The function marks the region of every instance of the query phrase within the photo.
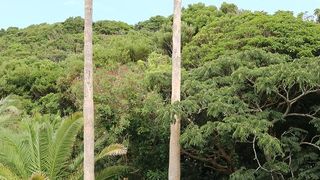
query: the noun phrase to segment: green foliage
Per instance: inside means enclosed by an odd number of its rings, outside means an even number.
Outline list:
[[[111,145],[110,145],[104,148],[98,156],[97,158],[100,159],[106,156],[114,156],[123,155],[127,154],[127,149],[124,145],[120,144],[113,144]]]
[[[127,34],[131,29],[132,31],[133,27],[123,22],[111,21],[96,21],[93,26],[93,30],[98,33],[104,35],[116,35]]]
[[[155,16],[145,21],[140,22],[135,25],[135,28],[138,30],[144,30],[154,32],[159,31],[164,24],[168,23],[168,18],[161,16]]]
[[[215,6],[206,6],[206,5],[202,3],[197,3],[199,4],[193,4],[188,6],[188,8],[184,9],[182,13],[182,21],[190,25],[196,29],[196,31],[197,33],[200,29],[223,15]]]
[[[126,174],[129,172],[130,168],[131,167],[125,166],[112,166],[107,168],[106,168],[97,174],[97,175],[96,179],[99,180],[105,180],[114,178],[115,179],[121,175]]]
[[[156,170],[158,171],[148,171],[146,175],[147,179],[150,180],[159,180],[166,179],[168,175],[167,174],[167,173],[160,171]]]
[[[82,122],[79,114],[76,114],[64,121],[58,126],[54,124],[58,122],[50,122],[50,118],[46,117],[40,117],[40,122],[32,122],[28,120],[24,122],[24,127],[20,129],[23,133],[20,132],[16,133],[6,129],[1,129],[0,140],[0,146],[2,150],[0,154],[0,161],[6,169],[1,176],[7,176],[10,171],[14,172],[14,176],[24,179],[31,177],[37,180],[36,176],[40,176],[39,172],[50,179],[59,179],[65,177],[65,169],[70,158],[73,145],[75,141],[75,137],[78,133],[81,127]]]
[[[156,32],[155,34],[154,41],[158,44],[156,44],[159,49],[164,53],[170,56],[171,56],[172,50],[172,24],[173,23],[169,22],[165,24],[164,24],[160,30],[161,31]],[[196,32],[196,30],[193,26],[186,23],[182,22],[182,44],[183,46],[188,43],[192,40],[192,38]]]
[[[223,4],[222,2],[220,9],[224,14],[229,14],[227,13],[231,14],[234,14],[238,12],[238,7],[234,4],[229,4],[225,2]]]
[[[71,17],[67,19],[62,23],[63,27],[63,29],[66,31],[64,32],[73,33],[82,33],[84,29],[84,19],[83,19],[79,16],[77,17]]]
[[[20,178],[18,177],[8,168],[1,164],[0,165],[0,179],[3,180],[17,180]]]
[[[319,40],[317,34],[319,34],[319,26],[311,22],[303,21],[299,20],[289,13],[282,13],[280,12],[274,15],[268,15],[264,13],[256,12],[257,13],[245,12],[238,15],[229,16],[220,18],[212,22],[200,31],[194,38],[192,42],[187,45],[184,49],[185,64],[188,66],[196,66],[206,61],[211,61],[223,54],[228,53],[232,53],[234,51],[240,51],[253,48],[260,48],[269,52],[289,55],[293,58],[302,57],[313,57],[319,55]]]
[[[183,84],[183,92],[186,97],[180,104],[197,104],[196,108],[181,109],[191,122],[184,131],[181,137],[181,142],[186,150],[186,154],[208,165],[215,164],[209,157],[216,151],[216,156],[220,159],[220,165],[229,164],[230,168],[234,166],[253,167],[235,159],[248,159],[247,153],[236,149],[247,147],[253,159],[260,163],[258,172],[250,175],[250,170],[237,171],[231,178],[239,179],[243,176],[253,180],[255,176],[259,179],[267,178],[271,176],[284,176],[296,171],[286,160],[293,149],[291,146],[288,150],[287,145],[295,145],[296,152],[302,152],[300,141],[303,139],[286,139],[285,143],[278,138],[287,131],[283,127],[309,126],[308,120],[303,121],[296,119],[297,123],[287,115],[291,113],[304,118],[303,110],[299,108],[303,102],[310,112],[317,112],[316,102],[309,100],[318,96],[312,93],[319,92],[318,62],[319,58],[307,58],[292,60],[286,56],[268,53],[260,50],[251,50],[232,55],[223,56],[190,71]],[[213,170],[224,172],[225,170],[217,166],[212,166]],[[290,154],[290,158],[294,159],[299,157]],[[289,102],[289,107],[280,105]],[[230,163],[236,161],[237,165]],[[269,172],[277,172],[276,175]],[[221,153],[222,149],[227,152]],[[257,143],[257,147],[252,145]]]
[[[0,100],[0,127],[10,127],[15,128],[13,127],[17,125],[17,123],[23,112],[22,109],[25,108],[26,104],[20,97],[13,95],[12,95]]]
[[[94,60],[97,67],[98,67],[120,63],[124,63],[135,62],[139,60],[146,60],[149,54],[152,50],[154,45],[150,37],[145,34],[140,33],[136,32],[132,32],[125,35],[114,36],[108,37],[103,37],[99,40],[99,44],[94,47]],[[106,48],[109,51],[105,51]]]
[[[70,156],[72,151],[72,147],[78,132],[82,126],[82,119],[80,114],[75,114],[70,118],[64,121],[61,125],[56,131],[52,140],[49,140],[48,147],[48,175],[50,179],[52,179],[63,176],[63,172],[61,172],[67,164],[67,160]],[[46,148],[42,149],[42,148],[39,149],[45,150]]]
[[[230,176],[230,180],[244,180],[242,179],[250,180],[254,180],[256,179],[254,175],[254,170],[248,170],[244,168],[241,168]]]
[[[182,102],[170,104],[171,83],[172,17],[156,16],[132,26],[122,22],[110,21],[99,21],[94,23],[94,84],[96,152],[96,167],[97,179],[114,179],[126,177],[130,179],[166,179],[168,166],[169,123],[173,121],[173,114],[179,114],[182,119],[181,143],[182,147],[182,179],[319,179],[320,113],[320,80],[319,57],[320,53],[319,24],[310,19],[306,19],[305,14],[296,17],[290,11],[279,11],[272,15],[262,12],[252,12],[238,9],[234,4],[223,3],[220,8],[199,3],[183,8],[182,39]],[[33,25],[23,29],[11,27],[6,30],[0,30],[0,144],[0,179],[83,179],[82,158],[82,134],[76,133],[80,130],[81,122],[73,118],[61,118],[82,110],[83,88],[83,19],[79,17],[72,17],[61,23]],[[315,15],[319,14],[317,9]]]

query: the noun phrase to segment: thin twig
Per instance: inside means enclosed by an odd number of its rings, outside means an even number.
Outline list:
[[[259,169],[263,169],[264,171],[271,172],[271,171],[267,169],[262,166],[259,159],[258,160],[258,156],[255,148],[256,137],[255,135],[252,143],[252,147],[254,152],[254,156],[255,156],[254,160],[256,160],[259,167],[255,170],[258,171]]]
[[[318,135],[314,136],[311,140],[311,142],[312,144],[315,138],[320,138],[320,135]]]
[[[283,117],[294,116],[307,117],[312,119],[316,118],[312,115],[308,114],[294,113],[289,113],[287,114]]]
[[[294,177],[295,179],[294,174],[291,167],[292,159],[291,155],[292,156],[291,152],[290,151],[289,158],[289,166],[291,175],[294,180]]]
[[[305,96],[306,95],[317,92],[320,92],[320,89],[317,89],[313,90],[309,90],[304,92],[295,98],[289,101],[292,103],[292,104],[299,100],[301,98]]]

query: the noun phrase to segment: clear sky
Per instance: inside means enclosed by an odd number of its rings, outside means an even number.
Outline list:
[[[11,26],[20,27],[25,27],[32,24],[37,24],[46,22],[51,23],[63,21],[67,18],[73,16],[83,16],[83,0],[0,0],[0,28],[6,28]],[[118,20],[126,22],[130,24],[134,24],[140,21],[145,20],[154,15],[169,15],[172,13],[173,5],[173,0],[94,0],[94,20]],[[308,11],[312,15],[313,10],[320,7],[320,0],[182,0],[184,5],[200,2],[210,5],[220,6],[223,1],[234,3],[241,9],[256,10],[263,10],[267,12],[272,13],[278,10],[288,10],[293,11],[296,13]]]

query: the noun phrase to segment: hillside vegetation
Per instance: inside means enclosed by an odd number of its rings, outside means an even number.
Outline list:
[[[182,118],[182,132],[181,136],[182,152],[182,179],[189,180],[230,179],[237,180],[294,179],[320,180],[320,23],[294,16],[292,12],[279,11],[272,15],[262,12],[255,12],[240,10],[234,5],[225,3],[219,8],[198,3],[183,9],[182,37],[183,49],[182,101],[171,105],[171,29],[172,17],[156,16],[134,25],[113,21],[99,21],[94,23],[94,84],[96,152],[98,156],[96,163],[97,179],[119,178],[159,180],[167,179],[169,140],[169,127],[173,114],[179,114]],[[32,25],[23,29],[11,27],[0,32],[0,179],[22,179],[46,177],[52,179],[81,179],[83,152],[81,115],[77,112],[82,111],[83,88],[82,84],[83,70],[83,19],[79,17],[71,17],[61,23]]]

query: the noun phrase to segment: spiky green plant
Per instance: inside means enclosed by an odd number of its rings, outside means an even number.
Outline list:
[[[125,165],[115,165],[113,166],[109,166],[97,172],[96,173],[96,180],[104,180],[112,178],[126,174],[133,169],[132,167]],[[110,156],[122,156],[127,154],[127,147],[122,144],[119,144],[115,143],[117,144],[112,144],[106,147],[96,156],[95,161],[96,162]],[[83,179],[83,153],[80,153],[78,157],[74,159],[73,163],[71,165],[71,169],[76,169],[76,171],[68,177],[68,179],[73,180],[78,180]]]
[[[81,179],[83,176],[83,152],[77,158],[71,159],[72,148],[75,142],[75,138],[82,126],[82,115],[77,113],[61,122],[56,123],[55,121],[49,120],[48,116],[35,115],[33,119],[21,121],[20,116],[21,112],[20,103],[20,99],[16,96],[9,96],[0,100],[0,180],[31,179],[29,180],[64,179]],[[113,156],[126,155],[127,149],[123,144],[112,144],[103,149],[97,156],[95,162],[108,156]],[[98,172],[98,179],[106,179],[123,174],[131,168],[127,166],[110,166]],[[18,124],[17,128],[10,128],[11,124]]]
[[[21,132],[15,133],[8,129],[1,129],[0,134],[0,164],[1,162],[0,171],[0,178],[11,180],[12,179],[32,179],[39,177],[47,178],[52,180],[57,179],[62,179],[67,176],[65,169],[67,167],[67,163],[70,158],[72,151],[72,147],[79,131],[82,126],[82,115],[78,113],[62,121],[59,127],[55,128],[54,124],[47,121],[43,122],[36,122],[26,121]]]
[[[123,155],[127,154],[127,149],[124,145],[120,144],[112,144],[108,146],[103,149],[100,153],[97,158],[97,160],[101,159],[107,156],[114,156]]]

